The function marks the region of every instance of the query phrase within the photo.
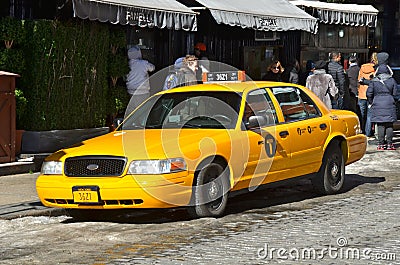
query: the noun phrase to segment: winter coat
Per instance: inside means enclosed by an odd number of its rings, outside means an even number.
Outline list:
[[[198,84],[196,76],[196,73],[195,73],[189,68],[185,65],[177,72],[178,82],[179,86],[188,86]]]
[[[331,100],[330,97],[336,97],[338,93],[338,89],[335,85],[333,78],[330,74],[326,74],[326,71],[323,69],[316,69],[313,74],[307,77],[306,83],[306,87],[309,89],[320,98],[322,102],[324,102],[326,106],[330,109],[332,108],[331,104]]]
[[[349,82],[349,87],[350,95],[354,97],[356,97],[358,94],[358,85],[359,87],[358,79],[359,81],[358,77],[360,69],[360,67],[355,63],[356,64],[351,64],[347,71],[347,75]]]
[[[366,63],[361,66],[358,77],[358,80],[364,79],[371,80],[373,77],[375,71],[374,64],[372,63]],[[360,84],[358,90],[358,98],[361,99],[367,99],[366,92],[368,88],[368,85],[366,85]]]
[[[329,74],[333,77],[335,84],[339,91],[339,96],[342,96],[342,98],[345,94],[345,89],[346,79],[343,67],[337,62],[333,60],[331,60],[328,65],[328,74]]]
[[[392,122],[397,121],[396,109],[395,100],[394,98],[397,94],[397,83],[391,75],[390,69],[385,65],[380,65],[376,72],[376,77],[372,79],[368,87],[367,92],[367,96],[369,104],[371,104],[371,122],[377,123]]]
[[[280,82],[284,81],[284,79],[282,73],[274,73],[271,71],[267,71],[267,72],[262,78],[262,80],[267,81],[273,81]]]
[[[283,81],[286,82],[290,83],[299,84],[299,74],[295,66],[291,68],[285,68],[285,70],[283,74]]]
[[[128,54],[130,71],[127,76],[127,80],[126,84],[128,93],[131,95],[135,94],[136,95],[144,94],[150,92],[149,74],[147,73],[155,70],[155,66],[146,60],[143,60],[142,57],[141,50],[136,46],[129,49]]]

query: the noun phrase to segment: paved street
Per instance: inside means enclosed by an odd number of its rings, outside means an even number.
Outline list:
[[[18,218],[10,220],[0,220],[0,231],[2,238],[0,245],[0,264],[317,264],[400,264],[400,228],[398,223],[400,211],[400,174],[398,170],[400,159],[400,151],[388,152],[377,152],[371,145],[366,155],[361,161],[347,167],[346,192],[338,195],[320,197],[314,194],[309,181],[300,181],[294,185],[258,191],[231,199],[227,215],[220,219],[208,218],[190,220],[183,210],[145,211],[130,212],[121,217],[113,215],[110,219],[100,222],[78,222],[64,215],[50,217],[44,216]],[[5,196],[9,199],[24,196],[4,189],[5,183],[15,181],[15,177],[0,177],[2,201]],[[34,188],[28,184],[25,191],[29,195],[25,201],[34,201]],[[35,175],[23,175],[34,183]]]

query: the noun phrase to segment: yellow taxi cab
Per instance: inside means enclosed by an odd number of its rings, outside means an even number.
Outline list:
[[[156,208],[186,207],[193,217],[215,217],[223,215],[229,196],[245,191],[252,191],[262,185],[304,176],[309,177],[317,191],[323,194],[333,194],[341,191],[345,176],[345,166],[362,158],[366,150],[367,139],[361,132],[358,116],[346,110],[330,110],[307,88],[295,84],[261,81],[243,81],[245,82],[209,83],[171,89],[155,94],[130,114],[116,130],[108,134],[84,141],[69,148],[60,150],[46,158],[36,184],[37,192],[41,201],[45,206],[66,208],[74,215],[101,209]]]

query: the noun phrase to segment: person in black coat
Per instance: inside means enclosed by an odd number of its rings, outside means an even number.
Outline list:
[[[357,57],[353,56],[350,56],[349,59],[350,65],[346,72],[347,74],[349,90],[348,106],[348,110],[352,111],[358,114],[361,121],[361,116],[357,110],[357,106],[358,88],[359,84],[358,81],[358,77],[360,69],[358,65]]]
[[[332,108],[335,109],[344,109],[348,106],[345,106],[345,101],[347,100],[349,93],[348,89],[346,86],[346,77],[343,66],[340,64],[341,60],[341,53],[336,51],[332,51],[330,57],[331,55],[331,59],[328,65],[328,69],[327,73],[332,75],[333,78],[335,82],[336,87],[339,89],[339,95],[337,101],[333,100],[332,103]]]
[[[378,67],[374,77],[369,83],[367,91],[367,96],[368,102],[371,106],[371,122],[376,123],[378,128],[378,150],[395,150],[392,139],[393,139],[393,124],[397,119],[395,100],[397,93],[397,84],[392,75],[391,69],[385,64],[378,65]],[[385,146],[385,135],[387,144]]]
[[[272,81],[281,82],[285,81],[284,78],[283,73],[285,69],[283,67],[280,61],[276,60],[275,60],[268,66],[266,74],[262,77],[262,80],[267,81]]]

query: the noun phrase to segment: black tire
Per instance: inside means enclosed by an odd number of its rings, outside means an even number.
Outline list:
[[[189,215],[194,218],[209,217],[219,217],[223,215],[228,201],[229,183],[229,177],[227,166],[225,169],[220,165],[216,163],[211,163],[203,167],[198,174],[194,182],[191,204],[188,210]]]
[[[319,171],[316,175],[312,180],[313,185],[315,190],[319,193],[325,195],[334,194],[338,193],[342,190],[344,182],[345,174],[345,168],[343,155],[340,148],[338,143],[331,143],[328,147],[325,153],[323,158],[323,162]]]

